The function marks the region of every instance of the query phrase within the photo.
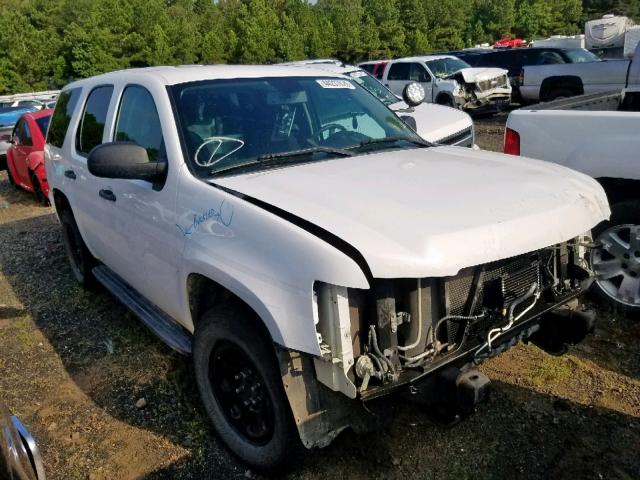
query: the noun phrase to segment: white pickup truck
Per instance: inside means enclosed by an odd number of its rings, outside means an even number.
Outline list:
[[[402,58],[394,60],[374,62],[364,62],[358,65],[371,73],[376,67],[379,73],[377,78],[397,95],[401,95],[406,85],[412,82],[420,82],[426,93],[427,101],[476,113],[500,111],[510,103],[512,90],[507,70],[496,68],[474,68],[457,57],[449,55],[432,55]]]
[[[472,367],[524,339],[558,355],[592,329],[593,313],[571,307],[593,278],[581,258],[582,234],[610,216],[602,186],[586,175],[534,160],[514,162],[504,155],[448,146],[435,147],[424,141],[389,109],[351,78],[311,68],[275,66],[185,66],[124,70],[70,83],[61,93],[49,129],[45,153],[51,200],[61,222],[65,247],[76,279],[86,287],[97,281],[133,311],[156,335],[180,352],[193,355],[195,378],[206,410],[222,440],[240,458],[259,469],[290,463],[296,449],[326,446],[346,427],[365,432],[378,418],[365,403],[400,389],[438,411],[469,411],[486,395],[488,379]]]
[[[624,312],[637,316],[640,312],[640,164],[638,160],[640,149],[640,62],[637,53],[629,68],[626,90],[581,96],[534,106],[512,112],[508,118],[505,139],[505,152],[545,160],[583,172],[598,180],[607,192],[612,211],[611,219],[597,226],[593,232],[598,248],[592,250],[590,262],[596,274],[594,292]]]

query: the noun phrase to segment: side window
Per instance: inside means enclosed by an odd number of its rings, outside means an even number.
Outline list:
[[[14,130],[14,136],[17,137],[17,143],[22,146],[32,146],[32,140],[30,130],[27,123],[25,119],[20,119]]]
[[[87,99],[81,122],[76,135],[76,150],[80,153],[88,154],[94,147],[101,144],[103,136],[107,112],[113,91],[113,86],[103,86],[95,88],[91,91]]]
[[[410,80],[423,83],[431,81],[431,77],[424,66],[418,63],[411,63],[410,66]]]
[[[387,80],[391,81],[396,80],[409,80],[409,76],[410,64],[408,63],[395,63],[390,66],[388,75]]]
[[[62,148],[66,134],[81,91],[80,88],[73,89],[61,92],[58,98],[47,135],[47,143],[53,146]]]
[[[114,137],[114,141],[125,141],[134,142],[147,149],[149,160],[153,162],[166,156],[160,120],[153,98],[146,88],[139,86],[128,86],[123,92],[119,109]]]
[[[539,65],[556,64],[561,64],[565,63],[565,62],[561,55],[556,52],[552,51],[545,51],[540,54],[537,64]]]

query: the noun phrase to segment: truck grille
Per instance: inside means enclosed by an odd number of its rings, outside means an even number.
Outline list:
[[[434,143],[445,145],[467,147],[472,147],[474,142],[473,127],[469,127],[465,129],[443,138]]]
[[[472,315],[479,314],[484,308],[495,309],[499,310],[509,305],[512,301],[526,293],[534,282],[543,283],[543,267],[553,254],[553,250],[543,250],[536,253],[524,255],[464,270],[458,275],[445,280],[445,296],[448,315]],[[547,285],[541,285],[542,290]]]

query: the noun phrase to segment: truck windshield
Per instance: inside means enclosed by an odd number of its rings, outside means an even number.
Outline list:
[[[465,68],[470,68],[469,64],[457,58],[442,58],[434,60],[427,61],[426,64],[433,74],[438,78],[443,78],[453,74]]]
[[[408,148],[425,143],[399,117],[357,83],[345,78],[278,77],[252,79],[210,80],[174,85],[171,89],[189,161],[196,176],[204,177],[245,167],[255,168],[268,163],[294,163],[334,157],[345,157],[356,153],[388,148]]]
[[[386,87],[382,83],[366,72],[361,70],[357,70],[348,74],[353,80],[362,86],[386,105],[390,105],[398,102],[401,100],[397,97]]]
[[[583,49],[578,48],[574,49],[566,49],[565,53],[572,63],[583,63],[598,62],[603,61],[597,56],[590,51]]]

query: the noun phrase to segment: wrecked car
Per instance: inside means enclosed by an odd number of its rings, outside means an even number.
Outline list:
[[[510,104],[512,89],[508,76],[508,70],[496,68],[473,68],[465,62],[454,56],[446,55],[431,55],[402,58],[394,60],[386,61],[381,79],[382,83],[390,88],[395,94],[400,95],[407,84],[414,82],[420,83],[425,90],[428,101],[479,113],[500,111]],[[369,62],[368,69],[372,68]]]
[[[191,355],[202,402],[219,436],[232,452],[255,468],[266,469],[284,464],[299,447],[325,447],[346,427],[362,433],[373,425],[369,401],[400,391],[468,412],[486,395],[487,378],[472,367],[524,340],[560,355],[592,329],[593,315],[574,306],[593,278],[584,260],[584,233],[610,215],[606,197],[596,180],[565,168],[533,160],[514,162],[504,155],[428,143],[353,79],[311,67],[229,66],[158,67],[114,72],[70,83],[60,95],[50,125],[45,154],[51,201],[59,218],[72,273],[81,285],[101,284],[133,312],[162,340],[179,352]]]

